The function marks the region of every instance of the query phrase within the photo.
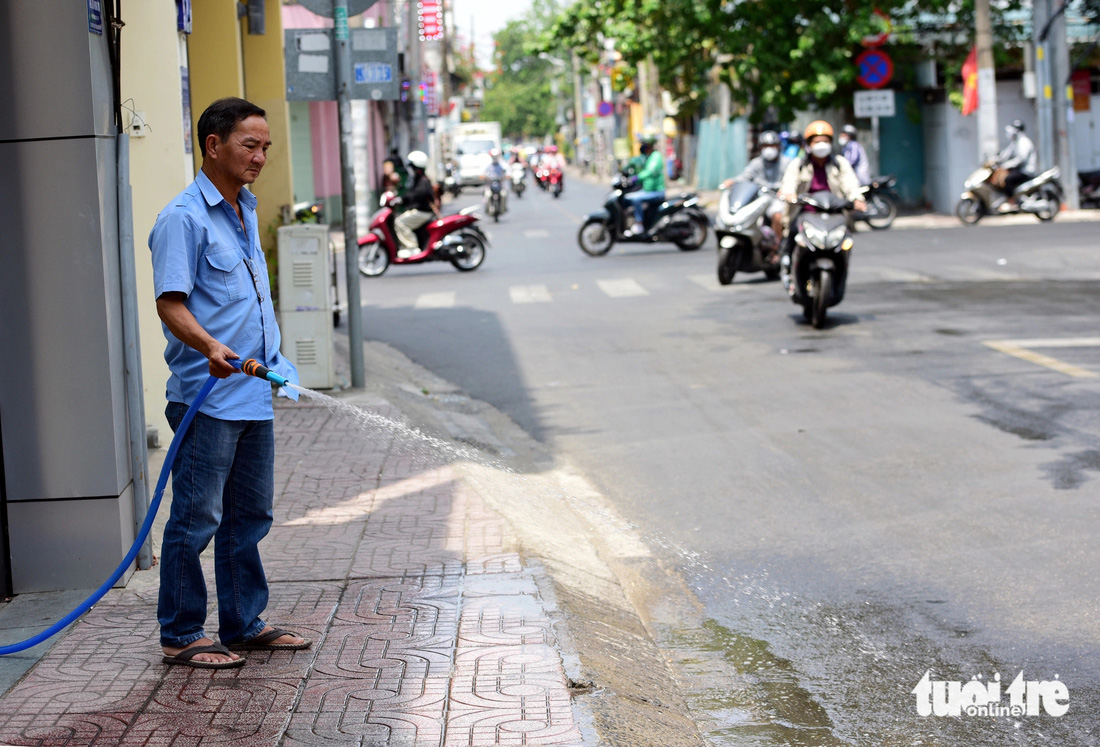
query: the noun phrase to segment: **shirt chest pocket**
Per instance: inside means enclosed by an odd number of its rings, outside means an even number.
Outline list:
[[[210,280],[208,290],[213,296],[229,301],[237,300],[243,297],[245,286],[245,280],[242,276],[246,271],[241,253],[231,250],[207,251],[205,258],[208,268]]]

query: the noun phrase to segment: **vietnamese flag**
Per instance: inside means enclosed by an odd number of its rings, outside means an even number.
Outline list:
[[[978,109],[978,75],[977,46],[974,45],[962,67],[963,89],[963,101],[962,114],[967,116]]]

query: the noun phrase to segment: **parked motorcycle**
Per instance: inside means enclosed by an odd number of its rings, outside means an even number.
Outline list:
[[[644,211],[644,232],[638,235],[626,234],[633,220],[633,207],[625,199],[626,194],[637,189],[637,178],[621,174],[613,183],[602,210],[594,211],[587,216],[578,233],[578,243],[583,251],[592,256],[601,256],[610,251],[616,241],[642,243],[667,242],[675,243],[682,251],[696,250],[705,243],[710,222],[706,215],[698,206],[698,197],[694,194],[685,193],[673,198],[668,198],[660,204],[649,204]]]
[[[764,272],[769,281],[778,279],[780,273],[779,260],[779,239],[764,216],[775,195],[773,191],[752,181],[737,180],[721,193],[715,227],[718,249],[717,275],[720,284],[729,285],[737,272]]]
[[[516,162],[511,165],[511,172],[510,174],[513,190],[517,197],[521,197],[526,188],[526,182],[527,170],[525,166],[521,163]]]
[[[876,177],[870,184],[861,188],[864,200],[867,204],[867,210],[863,212],[853,211],[853,220],[866,222],[869,227],[876,230],[884,230],[890,227],[898,215],[898,209],[899,197],[895,188],[896,178],[892,175]]]
[[[492,218],[494,222],[499,222],[500,216],[503,210],[503,187],[501,179],[497,178],[492,178],[486,187],[485,200],[486,213]]]
[[[846,212],[852,208],[852,203],[828,191],[799,195],[798,205],[814,207],[815,212],[802,211],[794,238],[795,246],[791,256],[783,259],[789,274],[785,280],[791,301],[802,307],[804,318],[819,330],[825,323],[828,308],[837,305],[844,299],[850,250],[853,245]]]
[[[1036,176],[1017,187],[1013,193],[1015,203],[1009,202],[1008,196],[995,186],[993,181],[999,165],[994,161],[986,161],[966,179],[961,198],[956,207],[956,215],[965,225],[974,225],[986,215],[1007,215],[1021,213],[1032,213],[1043,222],[1053,220],[1060,210],[1064,198],[1060,180],[1060,169],[1056,166]]]
[[[370,220],[370,232],[358,240],[358,263],[361,274],[370,277],[380,276],[393,264],[417,264],[429,261],[449,261],[459,271],[472,271],[481,265],[485,257],[488,239],[478,226],[477,206],[468,207],[453,215],[429,222],[415,232],[420,250],[406,259],[398,256],[399,243],[396,237],[395,226],[394,193],[388,192],[382,196],[379,209]]]
[[[1081,208],[1100,208],[1100,170],[1093,170],[1095,171],[1078,172],[1079,186],[1079,200]]]

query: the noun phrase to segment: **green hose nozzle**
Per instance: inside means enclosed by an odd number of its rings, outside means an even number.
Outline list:
[[[264,366],[254,359],[250,358],[241,363],[240,368],[243,373],[267,380],[279,386],[285,386],[289,384],[288,379],[276,373]]]

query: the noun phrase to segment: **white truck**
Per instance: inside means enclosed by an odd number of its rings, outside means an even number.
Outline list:
[[[456,125],[452,133],[451,140],[453,159],[456,169],[456,178],[459,186],[482,186],[485,182],[485,172],[491,161],[491,152],[495,150],[499,155],[502,145],[500,122],[469,122]]]

